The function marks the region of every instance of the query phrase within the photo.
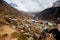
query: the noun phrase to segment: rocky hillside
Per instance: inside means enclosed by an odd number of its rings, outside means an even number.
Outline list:
[[[15,20],[18,16],[18,18],[22,18],[23,20],[23,16],[27,15],[28,16],[30,17],[30,13],[29,15],[28,13],[23,11],[19,11],[16,9],[10,6],[9,4],[2,0],[0,0],[0,23],[1,23],[5,22],[6,25],[6,21],[6,20],[10,22],[9,19],[10,18],[14,18]],[[3,20],[4,20],[4,21],[3,22]]]
[[[59,12],[60,8],[60,7],[51,7],[53,8],[49,8],[42,11],[43,12],[39,12],[34,16],[37,17],[40,19],[45,20],[57,20],[57,18],[60,18],[60,10]]]
[[[10,15],[10,16],[14,15],[18,16],[18,15],[21,16],[22,14],[23,13],[19,11],[10,6],[9,4],[4,1],[2,2],[0,2],[0,14]],[[20,14],[21,15],[19,15],[19,14]]]

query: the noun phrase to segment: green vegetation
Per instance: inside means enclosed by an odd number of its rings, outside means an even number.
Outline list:
[[[28,38],[28,35],[23,34],[25,33],[19,33],[21,32],[17,33],[19,32],[15,32],[13,33],[12,34],[13,39],[14,38],[18,38],[18,40],[28,40],[27,36]]]
[[[28,40],[27,35],[25,35],[22,33],[20,33],[20,37],[19,35],[18,40]]]
[[[13,32],[12,35],[13,38],[15,38],[19,37],[19,33],[17,32]]]

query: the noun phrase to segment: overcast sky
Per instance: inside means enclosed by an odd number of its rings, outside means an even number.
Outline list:
[[[15,5],[11,5],[14,7],[18,9],[19,10],[25,11],[28,12],[34,12],[41,11],[47,8],[52,7],[53,3],[58,0],[5,0],[6,2],[10,4],[10,3],[17,4]]]

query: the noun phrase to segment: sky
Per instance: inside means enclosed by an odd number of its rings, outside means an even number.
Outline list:
[[[5,0],[6,2],[15,8],[22,11],[30,12],[34,12],[43,11],[44,9],[52,7],[53,3],[58,0]]]

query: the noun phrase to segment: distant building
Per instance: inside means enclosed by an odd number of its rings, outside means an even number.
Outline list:
[[[60,0],[56,1],[53,5],[53,7],[60,7]]]

